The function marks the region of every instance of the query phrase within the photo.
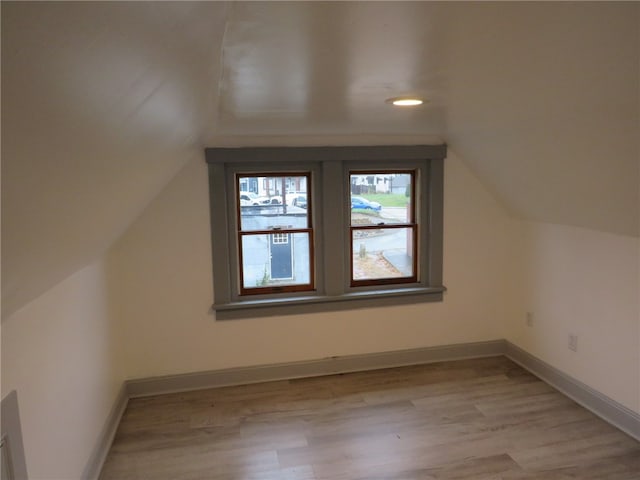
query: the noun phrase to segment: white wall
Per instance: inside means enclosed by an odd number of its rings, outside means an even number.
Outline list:
[[[77,272],[16,312],[2,323],[2,398],[12,390],[17,390],[29,479],[75,479],[81,477],[123,381],[122,367],[109,300],[109,275],[106,259],[101,259]]]
[[[211,265],[207,169],[203,159],[191,162],[166,188],[114,247],[115,266],[118,272],[122,323],[126,340],[127,373],[130,378],[321,358],[329,356],[368,353],[452,343],[479,341],[502,338],[501,326],[511,314],[509,286],[505,272],[510,266],[508,251],[511,219],[454,155],[450,155],[445,166],[445,237],[444,280],[448,290],[444,302],[341,312],[227,321],[217,321],[210,308],[213,301]]]
[[[207,171],[203,159],[192,160],[147,208],[106,257],[81,270],[5,320],[2,326],[2,397],[14,388],[18,390],[28,467],[32,478],[79,478],[124,379],[298,360],[504,338],[634,410],[640,412],[640,323],[639,298],[640,243],[639,239],[571,227],[518,221],[511,218],[451,151],[445,167],[445,236],[444,281],[448,289],[443,302],[329,313],[216,322],[211,310],[212,292]],[[567,333],[579,334],[578,353],[566,349]],[[525,311],[534,312],[534,327],[525,327]]]
[[[113,248],[126,350],[127,378],[132,378],[310,359],[445,344],[506,338],[529,352],[635,411],[640,411],[640,314],[638,304],[639,239],[565,226],[513,220],[451,151],[445,165],[445,236],[444,281],[448,289],[443,302],[377,309],[217,322],[211,310],[212,288],[206,164],[202,161],[192,161],[163,191]],[[567,350],[567,333],[579,334],[578,353]],[[526,311],[534,312],[534,328],[525,327]]]
[[[506,338],[543,360],[629,408],[640,413],[640,313],[638,309],[640,241],[636,237],[624,236],[573,227],[533,222],[522,222],[520,247],[522,264],[524,310],[534,313],[534,327],[526,327],[524,313],[508,324]],[[578,349],[575,353],[567,348],[569,333],[578,334]]]

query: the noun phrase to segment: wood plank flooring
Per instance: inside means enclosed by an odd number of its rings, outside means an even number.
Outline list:
[[[214,480],[499,480],[640,480],[640,443],[612,427],[504,357],[493,357],[313,378],[230,387],[135,399],[130,401],[105,464],[100,480],[158,479],[187,480],[205,479]]]

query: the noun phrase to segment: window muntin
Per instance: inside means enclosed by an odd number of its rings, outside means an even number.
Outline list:
[[[313,232],[310,207],[305,201],[303,209],[300,199],[310,194],[310,173],[298,174],[276,173],[236,174],[236,193],[237,225],[240,295],[249,295],[314,290]],[[242,189],[250,185],[257,191],[251,192]]]
[[[413,170],[377,170],[373,171],[349,171],[350,196],[351,200],[349,230],[350,286],[355,287],[375,285],[389,285],[403,283],[413,283],[418,281],[418,224],[416,220],[416,182],[417,172]]]

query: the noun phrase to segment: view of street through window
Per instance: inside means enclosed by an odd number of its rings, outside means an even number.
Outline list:
[[[350,176],[351,190],[351,274],[352,282],[373,281],[392,279],[411,279],[415,277],[413,256],[416,230],[412,211],[413,199],[413,172],[352,172]]]
[[[312,269],[313,236],[309,225],[312,203],[307,196],[306,177],[286,176],[288,177],[239,177],[238,182],[238,207],[240,211],[240,248],[242,255],[242,287],[250,289],[289,285],[306,285],[312,283]],[[410,277],[414,276],[413,248],[415,227],[412,223],[411,212],[411,175],[401,173],[381,175],[352,175],[350,218],[351,271],[353,280],[388,279]]]

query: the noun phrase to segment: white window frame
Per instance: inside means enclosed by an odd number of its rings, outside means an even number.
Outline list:
[[[422,145],[416,146],[338,147],[284,147],[206,148],[205,154],[209,169],[210,201],[214,295],[213,309],[218,320],[339,310],[434,301],[442,301],[445,288],[442,282],[444,160],[446,156],[446,145]],[[240,295],[238,279],[238,249],[236,232],[235,181],[237,173],[311,172],[312,214],[314,232],[315,274],[315,291],[292,292],[245,296]],[[395,170],[415,169],[419,171],[417,190],[419,237],[418,281],[411,283],[351,287],[349,246],[350,193],[349,170]]]

